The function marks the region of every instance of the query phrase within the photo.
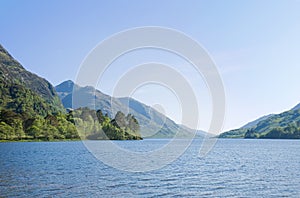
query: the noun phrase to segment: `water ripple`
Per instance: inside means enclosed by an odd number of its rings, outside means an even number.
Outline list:
[[[7,197],[296,197],[300,197],[300,174],[299,170],[300,158],[300,141],[240,140],[220,140],[206,158],[197,158],[200,142],[195,141],[185,154],[171,164],[159,170],[143,173],[130,173],[117,170],[109,167],[94,158],[86,149],[81,142],[58,142],[46,143],[42,142],[28,143],[0,143],[0,196]],[[134,142],[118,141],[121,146],[128,149],[144,151],[150,150],[154,147],[162,147],[167,140],[146,140]]]

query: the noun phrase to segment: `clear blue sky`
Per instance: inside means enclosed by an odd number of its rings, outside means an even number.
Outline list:
[[[67,79],[75,79],[80,64],[89,51],[105,38],[124,29],[141,26],[163,26],[180,30],[195,39],[205,47],[215,61],[222,76],[227,98],[227,114],[224,129],[231,129],[242,125],[260,116],[271,113],[277,113],[290,108],[300,102],[299,86],[300,82],[300,0],[251,0],[247,1],[231,0],[222,1],[212,0],[202,1],[198,0],[192,1],[153,1],[138,0],[100,1],[53,0],[49,1],[29,0],[25,1],[13,0],[1,0],[0,13],[0,43],[17,59],[22,63],[25,68],[47,79],[55,85]],[[172,110],[172,105],[168,104],[166,108],[168,115],[177,121],[179,120],[177,107]],[[139,99],[150,105],[156,103],[147,95],[142,96],[142,90],[134,95]],[[210,106],[204,96],[202,106]],[[160,98],[161,103],[168,103],[167,98]],[[109,88],[104,86],[103,91],[109,94]],[[158,87],[152,87],[151,90],[160,92]],[[173,59],[174,64],[180,64],[180,60]],[[147,55],[151,58],[152,51]]]

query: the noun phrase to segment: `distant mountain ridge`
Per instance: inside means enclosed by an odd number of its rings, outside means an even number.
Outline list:
[[[105,94],[98,90],[94,88],[89,86],[81,87],[68,80],[56,86],[55,88],[65,108],[72,108],[87,107],[92,108],[101,109],[104,114],[108,114],[111,118],[119,110],[125,113],[129,113],[133,114],[141,125],[141,133],[143,137],[160,138],[172,138],[178,130],[182,137],[189,136],[193,130],[178,125],[173,121],[164,115],[152,108],[134,99],[126,97],[122,98],[115,98]],[[78,94],[76,98],[80,98],[74,105],[72,99],[74,94]]]

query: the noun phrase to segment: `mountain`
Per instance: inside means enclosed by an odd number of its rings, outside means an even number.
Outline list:
[[[24,113],[44,115],[51,112],[63,112],[65,111],[55,90],[53,86],[46,80],[28,71],[16,60],[0,45],[0,108],[10,109],[18,113]]]
[[[233,130],[223,133],[218,137],[223,138],[289,138],[293,139],[296,138],[300,138],[300,104],[290,110],[284,112],[279,114],[273,114],[262,117],[238,129]]]
[[[79,138],[77,130],[70,115],[65,114],[65,110],[53,86],[46,80],[28,71],[16,60],[0,45],[0,140],[8,141],[29,140],[42,140],[65,139],[70,139]]]
[[[300,103],[298,104],[294,107],[290,110],[296,110],[300,109]]]
[[[46,80],[28,71],[16,60],[0,45],[0,141],[39,140],[47,141],[51,140],[78,139],[87,139],[100,140],[104,139],[123,140],[140,140],[139,127],[138,121],[131,115],[126,115],[120,111],[118,111],[115,118],[111,118],[97,111],[86,108],[81,108],[74,111],[66,112],[53,86]],[[74,89],[72,82],[66,82],[59,91],[63,90],[70,92]]]
[[[129,113],[135,116],[139,123],[141,128],[140,129],[142,137],[155,138],[169,138],[174,137],[177,131],[180,131],[180,137],[187,137],[192,133],[191,129],[186,128],[176,124],[176,123],[164,115],[152,108],[132,98],[125,97],[121,98],[117,98],[109,96],[94,88],[90,86],[82,87],[78,86],[71,81],[65,81],[55,87],[56,90],[65,108],[71,108],[75,109],[81,107],[88,107],[92,109],[100,109],[104,114],[108,114],[109,117],[114,117],[117,111],[121,111],[128,114]],[[78,100],[72,102],[73,96]]]
[[[260,122],[267,119],[275,114],[268,114],[270,115],[266,115],[259,118],[253,121],[252,121],[241,127],[243,129],[248,129],[253,127],[259,123]]]

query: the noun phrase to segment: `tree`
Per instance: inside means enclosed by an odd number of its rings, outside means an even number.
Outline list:
[[[136,135],[139,133],[140,129],[140,128],[139,124],[137,120],[132,114],[128,114],[126,118],[128,123],[128,127],[130,130],[131,131]]]
[[[125,114],[123,112],[119,111],[118,111],[114,119],[115,122],[112,123],[116,124],[114,125],[121,128],[125,128],[127,126],[126,117],[125,119]]]
[[[99,110],[101,109],[97,110],[96,114],[98,119],[98,121],[101,125],[103,123],[105,118],[101,110]]]
[[[43,119],[39,117],[35,118],[31,125],[32,126],[29,126],[26,130],[26,131],[28,135],[34,137],[32,138],[36,139],[40,137],[44,135],[42,133],[43,131],[44,126],[43,128],[43,126],[44,122],[43,124]]]
[[[246,133],[245,134],[245,138],[258,138],[258,134],[255,133],[254,130],[248,129]]]
[[[279,139],[283,136],[281,135],[285,133],[284,132],[283,128],[279,127],[272,129],[268,132],[268,133],[261,137],[264,138]]]
[[[1,123],[0,121],[0,139],[4,140],[8,140],[11,139],[15,136],[14,129],[9,125],[2,121]]]

